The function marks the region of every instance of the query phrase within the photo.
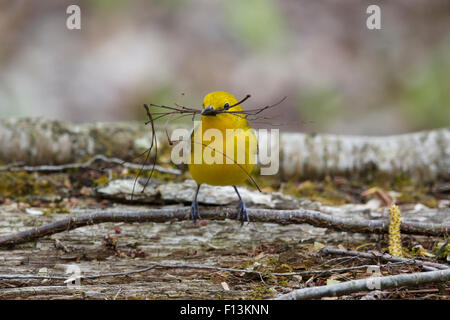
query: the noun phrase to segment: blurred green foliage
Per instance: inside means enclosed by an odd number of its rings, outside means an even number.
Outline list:
[[[94,9],[100,11],[108,11],[112,12],[126,9],[131,8],[136,5],[148,5],[146,0],[133,0],[129,1],[117,0],[88,0],[87,3]],[[152,7],[153,6],[170,10],[180,9],[181,6],[189,2],[185,0],[154,0],[150,2]]]
[[[144,121],[148,120],[142,104],[145,103],[149,105],[153,103],[158,105],[175,106],[175,103],[181,105],[201,109],[201,103],[197,100],[194,99],[198,96],[191,94],[185,94],[170,84],[167,84],[157,87],[150,91],[144,91],[143,95],[138,97],[135,102],[137,118]],[[172,124],[176,123],[183,124],[192,124],[192,116],[187,116],[177,120],[178,115],[174,115],[171,122]],[[166,112],[169,110],[155,107],[150,107],[152,112]],[[167,121],[168,117],[164,117],[164,118],[156,120],[155,123],[159,124],[163,124]]]
[[[428,61],[415,72],[411,76],[397,97],[399,103],[402,107],[407,118],[412,127],[417,130],[450,125],[450,40],[447,45],[438,50],[433,58]]]
[[[315,130],[326,130],[331,122],[332,123],[344,114],[344,103],[342,98],[337,89],[331,88],[321,87],[319,88],[315,88],[309,89],[298,97],[298,102],[300,117],[300,119],[306,119],[315,123]]]
[[[275,48],[283,44],[286,30],[281,13],[279,11],[279,6],[277,6],[270,0],[229,0],[223,2],[225,12],[226,20],[233,31],[235,31],[238,37],[251,48],[259,49],[264,48]]]
[[[119,10],[125,8],[129,6],[129,2],[128,1],[116,0],[90,0],[87,2],[89,6],[96,10],[103,11],[114,11]]]

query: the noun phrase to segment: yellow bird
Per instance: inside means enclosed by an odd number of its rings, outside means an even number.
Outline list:
[[[248,122],[244,113],[240,113],[243,109],[235,97],[229,93],[222,91],[216,91],[206,95],[203,101],[203,108],[201,114],[201,121],[194,129],[191,135],[191,156],[188,167],[193,178],[197,183],[197,189],[191,207],[191,218],[195,223],[199,216],[197,197],[201,184],[218,185],[232,185],[238,196],[240,202],[238,208],[238,218],[242,224],[249,219],[246,210],[246,206],[241,197],[236,186],[248,179],[255,165],[257,149],[257,141],[254,131]]]

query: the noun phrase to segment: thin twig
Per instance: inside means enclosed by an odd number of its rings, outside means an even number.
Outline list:
[[[250,274],[256,274],[264,277],[264,272],[248,269],[239,269],[204,265],[182,264],[169,264],[153,263],[145,268],[130,271],[100,274],[96,275],[78,276],[79,280],[88,279],[96,279],[109,277],[128,276],[133,274],[144,273],[157,268],[174,269],[189,269],[212,270],[223,272],[245,273]],[[301,275],[318,274],[322,275],[332,273],[337,273],[360,269],[367,269],[371,265],[363,265],[354,267],[330,269],[328,270],[315,270],[299,272],[283,273],[270,273],[270,275],[277,276],[290,276]],[[42,280],[40,279],[55,280],[67,280],[67,277],[57,276],[44,276],[30,275],[8,274],[0,274],[0,279],[16,280],[17,279],[35,279]],[[406,263],[387,264],[379,267],[393,266],[405,264]]]
[[[164,105],[159,105],[151,103],[148,105],[144,103],[144,106],[148,120],[145,124],[151,124],[152,136],[151,145],[147,151],[147,156],[145,161],[147,160],[154,145],[156,150],[153,163],[156,164],[157,152],[157,142],[155,132],[155,121],[162,118],[167,117],[164,128],[169,145],[173,145],[173,142],[170,138],[168,131],[168,126],[174,114],[181,115],[175,119],[178,119],[188,115],[192,115],[192,120],[197,115],[201,114],[202,110],[183,106],[175,103],[176,107]],[[247,119],[250,115],[255,116],[268,109],[279,105],[287,98],[285,97],[278,102],[274,104],[259,108],[254,109],[237,111],[229,110],[231,108],[241,104],[251,97],[248,93],[244,98],[227,108],[217,109],[212,110],[210,114],[215,115],[223,113],[228,113],[243,118]],[[242,168],[249,178],[259,191],[261,191],[254,178]],[[167,110],[162,112],[151,112],[149,106]],[[144,191],[149,182],[153,172],[152,170],[144,185],[142,192]],[[140,170],[136,177],[131,198],[133,198],[136,182],[141,174]],[[225,156],[227,155],[217,150],[214,150],[221,153]],[[230,158],[236,165],[237,162]],[[208,146],[202,144],[206,147]],[[253,120],[259,119],[257,118]]]
[[[176,269],[194,269],[213,270],[225,272],[248,273],[262,275],[263,273],[258,271],[247,269],[240,269],[210,266],[201,265],[181,264],[173,265],[175,264],[168,264],[154,263],[145,268],[130,271],[113,273],[100,274],[96,275],[82,276],[77,277],[82,280],[83,279],[94,279],[110,277],[123,276],[128,276],[133,274],[144,273],[153,269],[159,268]],[[37,279],[60,280],[66,280],[68,277],[54,276],[45,276],[27,275],[5,274],[0,274],[0,279]],[[292,274],[286,273],[287,274],[282,273],[276,274],[272,274],[275,275],[288,276]]]
[[[450,268],[448,265],[425,261],[417,259],[411,259],[396,257],[392,256],[388,254],[381,254],[383,253],[378,254],[374,253],[345,250],[327,247],[323,247],[321,250],[321,253],[326,254],[330,254],[350,256],[356,256],[369,259],[373,259],[385,261],[396,262],[400,262],[409,263],[421,266],[427,270],[434,270],[438,269],[445,270]]]
[[[320,276],[336,273],[346,272],[349,271],[365,269],[367,270],[369,268],[374,266],[372,265],[362,265],[358,266],[339,268],[334,268],[326,270],[312,270],[299,272],[285,273],[272,273],[272,275],[281,276],[307,275],[322,275]],[[408,265],[413,264],[415,263],[408,261],[404,261],[406,262],[386,263],[388,264],[379,265],[378,267],[382,268],[383,267],[392,267],[402,265]]]
[[[119,288],[118,292],[116,294],[113,299],[114,300],[116,300],[120,293],[121,293],[122,289],[123,288]]]
[[[150,270],[155,268],[155,265],[152,265],[145,268],[141,269],[124,272],[114,273],[109,273],[96,275],[84,276],[79,276],[78,279],[95,279],[108,277],[121,276],[126,276],[134,274],[146,272]],[[55,276],[44,276],[28,275],[0,274],[0,279],[37,279],[60,280],[67,280],[69,277]],[[71,277],[74,278],[73,274]]]
[[[168,126],[173,114],[182,114],[177,119],[191,114],[194,116],[202,111],[200,110],[180,106],[176,107],[170,107],[162,105],[149,104],[150,106],[173,110],[170,112],[164,113],[157,113],[159,116],[155,118],[153,116],[148,105],[144,103],[144,107],[148,118],[148,120],[145,124],[150,124],[152,132],[152,141],[151,145],[147,151],[147,159],[155,144],[155,150],[154,163],[156,163],[157,151],[157,144],[154,121],[163,117],[166,116],[168,117],[165,123],[165,131],[169,146],[172,145],[176,142],[180,142],[185,140],[171,141],[168,131]],[[261,190],[259,186],[251,175],[244,169],[242,165],[238,163],[232,158],[221,151],[201,142],[192,139],[191,142],[202,145],[203,146],[221,154],[240,167],[255,186],[261,193]],[[251,115],[253,111],[259,113],[268,108],[274,107],[286,99],[284,98],[276,104],[253,110],[239,112],[230,111],[227,109],[221,109],[213,110],[214,115],[221,113],[228,113],[239,116],[239,114]],[[250,98],[248,94],[245,98],[229,107],[230,108],[236,106]],[[143,193],[150,180],[153,172],[151,172],[141,192]],[[141,172],[139,172],[135,180],[131,198],[133,198],[136,182],[139,177]]]
[[[160,222],[188,220],[190,216],[190,208],[132,210],[95,210],[85,214],[78,214],[74,211],[70,217],[38,227],[0,237],[0,247],[6,247],[35,240],[39,238],[61,232],[75,229],[80,227],[107,222],[124,222],[128,223],[139,222]],[[372,220],[345,218],[336,217],[313,210],[300,209],[292,210],[247,209],[248,214],[253,222],[266,222],[282,224],[299,224],[306,223],[318,227],[330,228],[336,230],[359,233],[380,234],[388,233],[389,220]],[[450,231],[450,225],[412,222],[402,222],[401,229],[402,234],[411,234],[433,236],[446,236]],[[229,208],[206,208],[202,212],[202,219],[213,220],[236,219],[237,213],[235,209]]]
[[[149,148],[147,150],[147,154],[145,159],[143,163],[142,162],[142,167],[139,171],[134,181],[131,197],[131,200],[133,200],[134,193],[136,184],[139,177],[143,169],[142,169],[150,156],[150,155],[154,145],[155,147],[155,152],[154,156],[153,163],[150,174],[147,178],[147,179],[141,192],[142,193],[144,192],[152,176],[155,169],[158,151],[158,147],[155,128],[154,124],[154,120],[150,112],[149,108],[145,103],[144,106],[146,113],[149,119],[147,123],[146,124],[150,123],[151,124],[152,136],[151,144]]]

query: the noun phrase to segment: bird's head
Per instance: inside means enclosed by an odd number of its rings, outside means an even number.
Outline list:
[[[231,94],[227,92],[221,91],[216,91],[210,93],[206,95],[203,101],[203,108],[201,113],[202,119],[207,120],[211,117],[215,117],[214,121],[231,120],[238,120],[244,118],[244,114],[236,113],[243,110],[237,99]]]

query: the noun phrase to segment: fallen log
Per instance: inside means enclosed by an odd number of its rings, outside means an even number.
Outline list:
[[[374,137],[366,136],[351,136],[320,134],[280,133],[280,166],[279,175],[284,179],[319,177],[327,175],[352,175],[352,177],[366,177],[385,172],[386,176],[405,175],[414,181],[425,182],[433,181],[449,174],[450,162],[450,128],[399,135]],[[73,163],[98,154],[109,154],[122,159],[127,159],[144,151],[151,143],[151,129],[142,123],[134,122],[77,124],[40,119],[2,119],[0,123],[0,161],[5,163],[20,162],[30,165]],[[170,148],[165,133],[161,128],[156,132],[159,152],[163,153]],[[258,144],[263,145],[268,143],[261,137]]]

